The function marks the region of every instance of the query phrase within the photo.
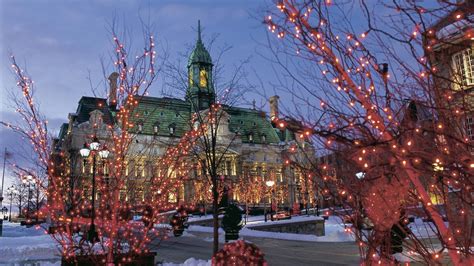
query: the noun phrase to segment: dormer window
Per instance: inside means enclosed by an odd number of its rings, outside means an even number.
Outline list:
[[[138,132],[141,133],[142,133],[143,129],[143,122],[139,122],[138,125]]]
[[[177,112],[176,111],[175,117],[178,118],[179,117],[179,113]]]
[[[266,140],[266,136],[267,135],[263,134],[261,136],[262,143],[263,141],[265,144]]]
[[[455,85],[454,89],[458,90],[465,89],[470,86],[474,86],[474,55],[473,48],[469,48],[464,50],[453,55],[453,67],[454,73],[453,78]]]
[[[249,141],[252,142],[253,142],[253,135],[251,132],[248,136]]]
[[[200,125],[199,121],[196,120],[193,125],[193,129],[197,131],[198,130]]]
[[[153,127],[153,130],[154,134],[158,134],[159,130],[159,126],[160,126],[159,122],[156,122]]]
[[[174,135],[175,133],[175,129],[176,125],[173,123],[174,124],[170,124],[169,129],[169,131],[170,135]]]

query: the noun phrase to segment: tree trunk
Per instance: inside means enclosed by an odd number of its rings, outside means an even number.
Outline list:
[[[219,235],[218,234],[219,225],[218,222],[218,200],[217,181],[217,177],[212,177],[213,185],[212,189],[213,195],[213,255],[217,254],[219,245],[218,240]]]

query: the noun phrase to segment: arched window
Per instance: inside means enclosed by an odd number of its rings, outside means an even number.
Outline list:
[[[189,68],[188,75],[189,75],[188,79],[189,77],[189,85],[191,88],[194,84],[193,73],[192,68]]]
[[[199,83],[200,87],[207,87],[208,85],[208,75],[206,70],[204,69],[200,69],[199,78],[200,76]]]

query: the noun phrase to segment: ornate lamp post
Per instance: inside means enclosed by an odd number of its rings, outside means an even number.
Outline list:
[[[15,188],[15,186],[13,185],[7,188],[7,195],[11,196],[10,197],[10,201],[9,216],[9,220],[11,223],[11,214],[12,208],[13,196],[17,194],[18,193],[20,192]]]
[[[31,195],[31,185],[35,185],[36,184],[36,180],[31,175],[27,175],[22,178],[22,182],[24,185],[28,185],[28,190],[27,207],[27,211],[26,215],[27,221],[29,218],[30,207]]]
[[[273,186],[275,183],[273,180],[269,180],[265,182],[266,186],[269,188],[269,191]],[[264,221],[267,222],[267,212],[266,203],[265,201],[264,210]],[[272,202],[272,198],[270,198],[271,200],[270,205]]]
[[[87,238],[90,242],[94,242],[98,241],[98,234],[95,229],[95,225],[94,221],[95,217],[95,185],[96,163],[96,159],[97,155],[104,160],[108,158],[109,152],[105,146],[101,148],[101,145],[96,136],[90,144],[85,143],[83,148],[80,150],[80,154],[85,161],[91,154],[93,160],[92,169],[92,198],[91,205],[92,203],[91,224],[88,233]]]

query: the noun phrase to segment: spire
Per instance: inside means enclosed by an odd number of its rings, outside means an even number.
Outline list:
[[[201,42],[201,31],[200,20],[198,20],[198,42]]]
[[[198,21],[198,38],[195,46],[192,52],[188,61],[188,68],[191,64],[195,63],[212,65],[212,60],[202,41],[201,34],[201,24],[199,19]]]

